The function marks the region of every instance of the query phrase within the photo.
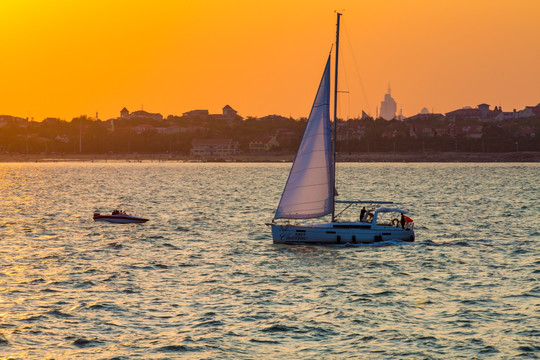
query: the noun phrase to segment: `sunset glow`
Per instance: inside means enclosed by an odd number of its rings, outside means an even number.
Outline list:
[[[441,113],[482,103],[500,106],[506,111],[540,103],[540,43],[537,38],[540,33],[540,2],[536,0],[455,1],[397,0],[371,1],[227,1],[166,0],[146,1],[115,1],[95,0],[90,2],[23,0],[0,2],[0,39],[2,46],[0,61],[0,113],[41,121],[48,116],[69,120],[82,114],[103,119],[117,117],[124,106],[131,111],[143,108],[151,112],[179,115],[192,109],[207,109],[215,113],[228,103],[244,117],[274,114],[296,117],[307,116],[322,69],[335,35],[335,9],[343,12],[343,75],[340,88],[349,92],[340,101],[340,116],[345,117],[359,116],[363,110],[374,116],[390,82],[393,96],[405,115],[417,114],[423,107]]]

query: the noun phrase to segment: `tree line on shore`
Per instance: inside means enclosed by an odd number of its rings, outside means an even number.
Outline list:
[[[249,153],[249,144],[256,139],[275,137],[279,145],[271,151],[282,153],[295,153],[307,120],[288,118],[275,115],[258,119],[251,117],[229,121],[204,117],[170,116],[162,120],[143,118],[118,119],[103,121],[82,116],[66,121],[58,119],[47,119],[42,122],[24,121],[8,116],[0,117],[0,152],[27,154],[53,153],[62,154],[103,154],[107,153],[122,154],[129,153],[152,154],[164,153],[184,155],[190,154],[192,140],[199,139],[223,138],[238,141],[240,152]],[[540,142],[537,136],[540,129],[540,117],[505,120],[501,122],[483,122],[478,119],[463,119],[452,121],[428,116],[420,122],[365,118],[340,121],[338,140],[338,151],[343,153],[366,152],[493,152],[540,151]],[[481,127],[481,134],[473,137],[465,131],[441,132],[435,130],[443,126],[464,129],[465,125]],[[420,129],[434,129],[434,131],[416,131]]]

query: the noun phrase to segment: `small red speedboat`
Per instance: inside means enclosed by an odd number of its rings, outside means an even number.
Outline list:
[[[93,218],[94,221],[104,221],[112,223],[143,223],[148,221],[148,219],[143,218],[132,215],[124,211],[120,210],[115,210],[109,215],[103,215],[99,213],[94,213]]]

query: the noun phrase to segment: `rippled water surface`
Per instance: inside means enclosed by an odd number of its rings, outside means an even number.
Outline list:
[[[0,358],[113,359],[316,359],[433,359],[540,358],[540,164],[343,164],[338,171],[340,196],[345,199],[392,200],[409,211],[416,224],[416,243],[389,242],[373,246],[337,247],[273,246],[269,229],[263,224],[272,219],[291,164],[74,163],[38,164],[0,164]],[[108,211],[118,207],[152,219],[142,225],[117,225],[92,222],[93,210]]]

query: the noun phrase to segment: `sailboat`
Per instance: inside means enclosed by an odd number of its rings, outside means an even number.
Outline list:
[[[407,216],[407,211],[390,206],[394,202],[388,201],[357,200],[353,201],[337,200],[336,177],[337,92],[340,19],[342,14],[338,13],[335,49],[334,112],[334,129],[332,134],[330,115],[330,88],[331,76],[330,72],[331,54],[329,55],[304,132],[273,220],[266,225],[271,226],[273,242],[277,244],[349,244],[372,243],[389,240],[414,241],[414,221]],[[344,213],[361,207],[358,221],[342,220]],[[310,223],[304,221],[323,217],[331,215],[331,221]],[[344,208],[337,214],[336,207],[337,203]]]

